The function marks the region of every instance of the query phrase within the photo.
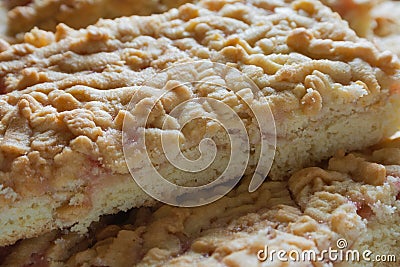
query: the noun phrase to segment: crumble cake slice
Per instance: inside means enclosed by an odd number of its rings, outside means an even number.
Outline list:
[[[267,245],[272,249],[312,249],[317,250],[334,242],[338,235],[331,231],[327,225],[320,224],[311,217],[303,215],[291,198],[285,182],[265,182],[257,193],[247,193],[247,182],[243,184],[228,196],[207,206],[195,208],[176,208],[165,205],[150,213],[146,208],[141,208],[122,224],[108,224],[93,231],[88,238],[71,234],[62,234],[54,232],[34,239],[24,240],[13,248],[3,262],[4,266],[21,266],[25,264],[42,264],[52,266],[193,266],[258,266],[257,252]],[[81,247],[81,251],[74,251],[74,247]]]
[[[159,0],[144,1],[142,0],[125,0],[121,1],[101,0],[47,0],[43,1],[35,0],[5,0],[4,5],[8,12],[7,17],[9,26],[9,32],[12,34],[26,32],[36,27],[46,30],[54,31],[56,27],[59,23],[64,23],[69,26],[75,28],[82,28],[94,23],[101,18],[114,18],[122,16],[139,15],[148,15],[165,12],[169,9],[178,7],[186,3],[196,3],[200,0],[181,0],[177,1]],[[376,21],[375,10],[389,10],[395,6],[397,2],[382,0],[321,0],[321,2],[340,14],[361,37],[373,36],[374,28],[379,27],[380,21]],[[395,17],[393,13],[385,12],[391,17]]]
[[[123,16],[140,15],[150,15],[164,12],[172,8],[176,8],[186,3],[196,3],[200,0],[181,0],[177,1],[159,0],[154,1],[130,0],[117,1],[105,0],[52,0],[40,1],[36,0],[32,1],[20,0],[22,1],[4,1],[4,12],[6,12],[4,19],[8,19],[3,24],[4,29],[2,38],[14,43],[20,42],[23,38],[22,34],[36,27],[46,30],[55,31],[56,26],[60,23],[64,23],[73,28],[82,28],[94,23],[101,18],[115,18]],[[349,26],[361,37],[366,37],[376,44],[381,50],[389,50],[395,53],[399,56],[400,52],[397,44],[400,37],[398,16],[400,8],[400,3],[395,1],[379,0],[321,0],[321,2],[340,14],[342,18],[349,22]]]
[[[0,39],[7,39],[7,18],[7,12],[8,12],[6,8],[5,7],[1,1],[0,4]]]
[[[150,0],[146,1],[140,0],[120,0],[116,1],[112,0],[41,0],[25,1],[5,0],[5,5],[8,10],[7,16],[8,22],[8,34],[13,35],[23,32],[26,32],[36,27],[46,30],[54,31],[56,27],[59,23],[64,23],[74,28],[80,28],[85,27],[94,23],[101,18],[114,18],[123,16],[140,15],[149,15],[157,13],[161,13],[192,1],[186,0]]]
[[[347,154],[340,152],[329,160],[325,168],[314,167],[303,169],[295,173],[288,182],[276,182],[270,181],[263,184],[259,191],[247,193],[248,179],[227,196],[207,206],[195,208],[177,208],[164,205],[152,212],[147,208],[135,209],[125,215],[105,218],[102,225],[93,226],[87,237],[72,233],[53,232],[34,239],[24,240],[15,246],[10,248],[3,260],[3,266],[22,266],[41,263],[45,266],[220,266],[363,266],[398,266],[400,251],[400,139],[385,142],[363,152],[355,152]],[[354,256],[343,256],[343,261],[327,257],[324,261],[320,260],[282,262],[277,259],[273,261],[260,261],[257,256],[260,251],[265,250],[265,245],[270,250],[298,251],[313,250],[318,257],[324,250],[335,249],[347,255],[357,250],[360,256],[359,261]],[[387,262],[377,262],[377,255],[386,257]],[[372,254],[361,255],[369,250]]]
[[[77,31],[60,24],[55,34],[36,29],[26,34],[24,43],[10,46],[0,42],[0,193],[0,244],[5,245],[59,228],[73,227],[76,231],[85,231],[91,222],[98,220],[99,216],[144,205],[154,205],[154,200],[141,191],[131,178],[122,151],[122,125],[125,117],[129,115],[128,104],[135,91],[143,97],[143,102],[151,101],[162,86],[173,85],[176,81],[166,79],[154,82],[162,85],[154,90],[140,90],[140,85],[159,71],[180,62],[190,62],[201,59],[217,62],[236,68],[251,78],[261,91],[275,117],[277,140],[276,157],[270,173],[271,179],[283,179],[295,171],[333,155],[339,147],[347,151],[360,149],[375,143],[394,132],[399,124],[399,63],[392,54],[379,52],[371,43],[358,37],[339,16],[317,1],[311,1],[222,0],[218,1],[203,1],[196,5],[188,4],[161,15],[103,20],[86,29]],[[182,185],[205,184],[223,172],[230,154],[225,137],[220,139],[222,130],[204,119],[191,122],[182,132],[186,154],[196,155],[198,143],[207,136],[217,141],[220,154],[211,167],[198,174],[177,171],[164,160],[162,147],[154,143],[152,157],[154,164],[169,180]],[[205,86],[201,88],[182,87],[161,100],[154,116],[155,120],[148,124],[146,132],[155,140],[160,140],[160,124],[174,105],[196,96],[219,100],[236,109],[250,133],[252,149],[248,173],[256,166],[260,148],[257,138],[257,124],[251,119],[251,111],[240,101],[240,95],[228,90]],[[204,81],[216,78],[213,69],[198,69],[193,79]],[[242,84],[220,76],[218,82]],[[243,90],[241,96],[253,98],[250,92]],[[200,114],[206,114],[205,109],[199,108]]]

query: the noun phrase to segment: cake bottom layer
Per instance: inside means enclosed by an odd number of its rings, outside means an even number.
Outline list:
[[[62,193],[37,197],[27,198],[12,203],[10,207],[5,206],[1,209],[0,226],[0,243],[4,245],[14,244],[19,239],[34,237],[52,230],[70,228],[81,233],[86,232],[88,227],[91,223],[99,220],[100,216],[115,213],[137,207],[154,205],[156,201],[142,191],[133,180],[130,174],[122,175],[98,174],[89,179],[88,185],[78,192],[67,192],[68,198]],[[386,107],[362,113],[356,113],[345,117],[337,117],[331,121],[303,122],[308,128],[302,128],[300,119],[293,121],[286,137],[278,134],[277,149],[271,171],[269,175],[272,180],[281,180],[286,179],[294,172],[304,167],[311,166],[322,159],[326,159],[335,153],[337,148],[343,148],[347,151],[361,149],[377,142],[390,134],[398,123],[398,117],[391,106],[389,102]],[[229,159],[229,154],[226,157],[222,156],[218,162],[214,162],[210,169],[193,175],[184,172],[174,173],[174,169],[161,166],[168,177],[175,177],[173,183],[193,186],[195,181],[202,184],[210,182],[210,177],[216,177],[216,173],[222,173]],[[253,156],[247,171],[249,175],[253,172],[257,162]]]

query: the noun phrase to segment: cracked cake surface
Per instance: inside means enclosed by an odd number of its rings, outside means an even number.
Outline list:
[[[125,118],[131,116],[128,106],[133,95],[141,96],[143,103],[151,102],[159,92],[175,84],[175,79],[156,80],[148,91],[140,87],[158,72],[178,63],[206,60],[221,63],[239,70],[246,75],[256,84],[272,111],[276,122],[277,148],[270,178],[281,181],[297,170],[333,155],[337,149],[354,150],[369,146],[390,135],[397,129],[399,100],[399,62],[390,52],[381,52],[371,43],[358,37],[339,16],[317,1],[275,1],[253,0],[241,1],[216,1],[202,1],[195,5],[187,4],[163,14],[146,17],[135,16],[113,20],[102,20],[86,29],[74,30],[60,23],[55,33],[34,29],[24,35],[24,43],[14,45],[0,41],[0,211],[0,245],[11,244],[22,238],[29,238],[57,229],[72,227],[76,231],[85,232],[90,223],[97,220],[100,215],[114,213],[134,207],[154,205],[155,201],[138,188],[130,176],[122,151],[122,125]],[[235,92],[214,87],[180,87],[157,102],[153,120],[148,123],[146,133],[153,140],[160,139],[160,122],[169,118],[169,110],[181,102],[196,96],[219,100],[237,110],[247,129],[256,128],[250,112],[239,97],[254,97],[239,81],[230,80],[228,76],[216,79],[223,86],[233,83],[243,89]],[[229,154],[220,129],[204,120],[196,120],[182,130],[187,155],[195,154],[195,148],[204,137],[213,137],[223,151],[210,168],[198,176],[177,171],[166,163],[157,141],[151,144],[153,162],[168,179],[185,186],[208,182],[223,171]],[[212,68],[195,67],[189,74],[196,80],[205,81],[216,78]],[[256,164],[259,147],[255,133],[249,135],[253,153],[250,158],[249,173]],[[198,107],[199,114],[207,113],[205,107]],[[172,78],[180,73],[167,73]]]
[[[93,225],[90,232],[85,237],[75,233],[52,232],[37,238],[22,241],[10,249],[3,260],[3,266],[20,266],[40,263],[46,266],[218,266],[333,266],[394,266],[398,264],[400,233],[399,197],[400,193],[400,139],[387,141],[361,152],[344,153],[340,152],[329,160],[324,167],[312,167],[303,169],[295,173],[288,182],[268,181],[257,191],[252,193],[247,192],[248,178],[227,196],[207,206],[195,208],[178,208],[165,205],[153,209],[145,208],[135,209],[123,215],[104,218],[98,225]],[[317,255],[330,248],[338,249],[337,242],[344,239],[347,243],[342,252],[358,250],[361,256],[363,251],[370,250],[373,254],[364,259],[344,261],[327,258],[323,261],[312,260],[281,262],[277,259],[261,261],[257,258],[258,253],[267,246],[270,250],[299,251],[313,250]],[[377,255],[396,256],[387,262],[373,262]]]

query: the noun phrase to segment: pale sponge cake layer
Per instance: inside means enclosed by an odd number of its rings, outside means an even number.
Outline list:
[[[0,48],[0,180],[4,194],[0,195],[0,213],[1,245],[11,244],[22,238],[33,237],[51,229],[70,227],[82,231],[101,215],[144,205],[151,205],[155,202],[142,192],[130,177],[122,149],[122,128],[125,117],[130,116],[128,105],[134,93],[142,94],[144,102],[152,100],[163,87],[145,91],[140,86],[158,72],[178,63],[202,60],[218,62],[239,70],[254,82],[262,94],[261,103],[267,102],[275,118],[277,139],[276,157],[269,177],[281,181],[300,168],[330,157],[337,149],[352,150],[371,145],[395,132],[399,123],[399,63],[391,53],[378,51],[374,45],[358,37],[339,16],[317,1],[247,1],[202,1],[195,5],[188,4],[161,15],[103,20],[85,29],[77,31],[60,24],[54,34],[36,29],[26,34],[24,43]],[[165,173],[167,179],[187,185],[202,184],[216,178],[224,168],[229,150],[218,128],[204,120],[195,120],[188,126],[190,130],[177,131],[183,137],[183,153],[191,154],[205,136],[220,141],[221,156],[198,177],[180,172],[170,171],[161,147],[154,141],[151,157],[155,166]],[[183,87],[157,104],[154,120],[146,125],[146,131],[153,140],[159,140],[162,131],[159,122],[168,117],[170,109],[185,100],[200,96],[224,102],[237,111],[250,134],[252,152],[258,152],[257,134],[253,131],[256,126],[249,109],[235,92],[206,87]],[[14,209],[18,209],[22,218],[41,213],[40,220],[47,220],[42,227],[38,224],[10,223]],[[201,81],[215,78],[214,70],[197,68],[193,77]],[[257,153],[252,153],[248,170],[250,174],[258,162]],[[49,205],[34,206],[35,198],[50,198]],[[19,204],[30,202],[35,209],[19,209]],[[231,82],[227,77],[219,79],[222,84]],[[173,80],[165,79],[164,84],[174,84]],[[206,113],[206,107],[200,107],[200,114]],[[252,93],[241,95],[252,98]]]

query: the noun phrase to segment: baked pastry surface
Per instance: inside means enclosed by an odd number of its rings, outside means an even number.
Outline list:
[[[361,0],[323,0],[322,2],[330,7],[341,15],[345,20],[349,22],[350,27],[356,31],[359,36],[368,38],[370,40],[382,50],[389,50],[400,56],[399,40],[400,36],[400,3],[397,1],[375,0],[371,1]]]
[[[384,49],[392,51],[400,57],[400,49],[399,45],[400,41],[400,2],[396,1],[388,1],[382,3],[374,8],[371,13],[373,18],[375,22],[375,26],[373,27],[375,38],[375,42],[382,50]]]
[[[148,15],[164,12],[172,8],[176,8],[186,3],[197,3],[199,0],[181,0],[177,1],[159,0],[144,1],[130,0],[117,1],[105,0],[48,0],[44,1],[8,0],[3,3],[4,9],[3,24],[4,29],[0,30],[4,35],[7,31],[10,36],[17,34],[26,32],[36,27],[46,30],[55,31],[56,27],[60,22],[74,28],[82,28],[94,23],[101,18],[114,18],[122,16],[141,15]],[[321,0],[321,2],[340,14],[342,18],[349,22],[349,26],[361,37],[366,37],[376,44],[382,50],[389,50],[400,56],[400,52],[398,46],[400,33],[398,29],[400,24],[399,18],[400,10],[400,3],[395,1],[377,0]],[[13,39],[5,35],[3,37],[17,43],[20,38]]]
[[[283,180],[295,171],[333,155],[339,148],[347,151],[365,148],[394,133],[399,125],[399,63],[391,53],[378,51],[372,43],[358,37],[339,16],[317,1],[267,1],[261,0],[227,1],[202,1],[196,5],[189,4],[160,15],[103,20],[85,29],[77,31],[60,24],[55,33],[35,29],[25,35],[25,43],[10,46],[0,42],[0,193],[0,245],[11,244],[22,238],[34,237],[52,230],[71,227],[77,231],[85,232],[88,226],[100,216],[136,207],[154,205],[154,200],[145,194],[133,181],[126,165],[122,150],[122,125],[132,96],[137,92],[146,100],[152,99],[154,91],[143,91],[139,85],[152,78],[155,73],[177,63],[203,59],[226,64],[239,70],[253,80],[263,94],[274,114],[277,134],[277,149],[270,176],[274,180]],[[248,130],[253,128],[255,122],[248,119],[250,113],[236,95],[227,90],[216,91],[212,88],[184,88],[163,102],[155,117],[166,117],[170,108],[191,96],[203,96],[222,101],[238,110]],[[228,152],[221,142],[222,156],[214,162],[212,167],[198,176],[175,171],[163,159],[163,153],[157,143],[152,147],[154,163],[171,181],[184,185],[205,184],[224,170]],[[220,131],[203,121],[195,121],[190,131],[182,131],[191,153],[205,136],[218,138]],[[154,120],[147,128],[150,138],[159,139],[160,127]],[[216,74],[210,70],[198,69],[196,80],[206,80]],[[252,153],[248,173],[252,171],[257,163],[257,153]],[[253,152],[259,150],[256,135],[251,136]]]
[[[43,0],[25,1],[5,0],[5,4],[8,11],[7,15],[8,23],[8,33],[12,35],[23,32],[26,32],[36,27],[46,30],[54,31],[59,23],[64,23],[74,28],[81,28],[96,23],[99,18],[114,18],[123,16],[140,15],[149,15],[157,13],[161,13],[173,8],[189,2],[189,0],[150,0],[146,1],[128,0],[120,0],[116,1],[110,0]]]
[[[115,267],[131,265],[140,266],[308,266],[382,266],[397,266],[399,259],[383,262],[374,262],[376,256],[400,256],[400,215],[398,211],[400,207],[400,139],[384,142],[364,151],[345,154],[340,152],[329,160],[324,168],[314,167],[303,169],[295,173],[288,182],[265,182],[257,192],[247,193],[248,179],[227,196],[207,206],[196,208],[177,208],[164,205],[152,211],[148,208],[135,209],[124,215],[104,218],[99,224],[93,225],[87,237],[72,233],[53,232],[34,239],[24,240],[12,248],[2,263],[6,266],[19,266],[42,263],[46,266],[106,266]],[[361,261],[357,261],[350,257],[342,261],[336,260],[314,261],[280,262],[280,260],[260,262],[257,257],[259,250],[265,250],[266,245],[269,250],[302,251],[312,250],[319,256],[322,251],[332,249],[343,251],[343,255],[350,250],[359,252]],[[362,253],[369,249],[373,254],[363,258]],[[345,239],[346,245],[337,242]]]

